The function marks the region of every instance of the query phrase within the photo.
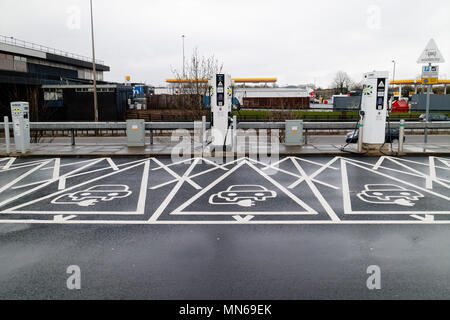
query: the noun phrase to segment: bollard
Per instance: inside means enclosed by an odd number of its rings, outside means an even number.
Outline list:
[[[194,130],[192,148],[192,153],[195,154],[195,157],[201,157],[201,153],[203,153],[203,144],[202,140],[203,134],[202,130],[203,128],[203,122],[198,121],[194,121]],[[201,142],[202,148],[202,149],[199,155],[196,151],[197,144],[200,144]]]
[[[71,142],[72,146],[75,146],[76,142],[75,144],[75,131],[73,128],[71,131]]]
[[[359,124],[358,141],[358,152],[360,153],[362,152],[363,136],[363,131],[364,125],[361,120],[360,124]]]
[[[19,140],[20,138],[21,149],[21,153],[24,154],[26,153],[25,146],[25,136],[22,131],[22,133],[20,135]],[[20,120],[19,118],[20,127],[23,127],[24,123],[24,119],[22,117]],[[17,146],[16,147],[17,149]]]
[[[4,119],[4,123],[5,129],[4,127],[5,133],[5,137],[6,149],[6,153],[9,154],[10,152],[10,136],[9,121],[7,116],[5,116]]]
[[[399,133],[398,151],[399,153],[403,153],[404,135],[405,124],[405,120],[403,119],[400,120]]]
[[[236,152],[237,148],[237,116],[233,116],[233,126],[232,139],[232,144],[233,152]]]
[[[206,116],[202,116],[202,151],[204,151],[206,146]]]
[[[150,129],[150,145],[153,145],[154,143],[154,139],[153,130]]]
[[[431,89],[432,85],[427,85],[427,89],[426,104],[426,117],[424,135],[424,143],[428,143],[428,134],[429,118],[430,112],[429,114],[430,104],[430,99]],[[431,62],[430,65],[431,67]]]

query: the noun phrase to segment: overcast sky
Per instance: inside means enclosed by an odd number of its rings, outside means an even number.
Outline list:
[[[185,49],[187,57],[196,46],[200,53],[206,55],[214,54],[223,62],[225,71],[235,77],[277,77],[280,85],[312,83],[325,87],[330,86],[334,74],[340,70],[346,71],[354,80],[359,81],[364,72],[375,70],[393,70],[393,58],[397,62],[396,79],[413,79],[421,73],[416,61],[430,38],[434,38],[447,63],[441,64],[441,77],[450,78],[450,0],[419,1],[383,0],[364,1],[358,0],[315,0],[311,1],[265,0],[189,0],[181,1],[163,0],[94,0],[96,56],[111,67],[111,72],[105,74],[105,80],[123,82],[126,75],[130,75],[133,82],[144,82],[154,85],[165,85],[165,79],[173,77],[171,67],[182,69],[182,34],[186,35]],[[0,0],[0,34],[91,57],[89,0]]]

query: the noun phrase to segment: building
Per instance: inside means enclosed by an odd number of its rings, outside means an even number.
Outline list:
[[[307,88],[275,88],[253,87],[239,87],[234,89],[234,96],[236,97],[243,108],[257,108],[292,109],[302,109],[309,108],[310,104],[310,94]]]
[[[0,116],[10,116],[10,101],[28,101],[30,105],[30,113],[31,121],[92,121],[94,118],[92,93],[93,89],[93,63],[91,58],[8,37],[0,36]],[[105,65],[102,61],[96,60],[99,100],[99,119],[106,121],[123,120],[124,113],[123,106],[127,104],[127,99],[132,96],[132,88],[110,83],[104,81],[104,72],[110,71],[110,67]]]
[[[51,121],[92,121],[94,118],[93,95],[93,85],[74,85],[68,84],[58,85],[52,84],[50,85],[42,85],[43,99],[40,103],[44,112]],[[99,114],[99,121],[123,121],[126,117],[126,112],[129,98],[133,91],[132,87],[119,84],[101,84],[97,86],[97,91]]]

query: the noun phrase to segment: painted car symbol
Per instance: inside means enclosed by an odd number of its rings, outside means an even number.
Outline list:
[[[219,197],[231,202],[235,201],[239,199],[252,199],[258,201],[264,201],[269,198],[276,198],[276,192],[267,190],[266,188],[261,186],[243,185],[238,186],[233,186],[229,187],[227,191],[222,192],[218,193]]]
[[[231,186],[225,191],[220,192],[211,196],[208,203],[217,205],[226,204],[234,204],[246,207],[255,206],[255,201],[262,202],[268,199],[274,198],[278,195],[275,191],[271,191],[266,188],[262,186],[256,185],[235,185]]]
[[[402,187],[396,185],[382,184],[373,184],[371,185],[366,185],[364,190],[357,195],[362,201],[370,203],[383,204],[395,204],[405,206],[413,206],[415,205],[413,201],[417,201],[424,197],[424,195],[418,192],[413,190],[409,190]]]
[[[131,195],[132,193],[127,185],[98,185],[85,190],[67,194],[62,195],[51,202],[53,204],[76,204],[80,206],[91,206],[101,201],[111,201],[115,199],[125,198]]]

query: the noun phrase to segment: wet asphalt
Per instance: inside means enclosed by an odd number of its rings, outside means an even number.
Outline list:
[[[2,206],[0,214],[0,299],[237,299],[273,300],[278,299],[450,299],[450,224],[420,224],[410,213],[416,213],[420,217],[431,211],[436,222],[447,221],[449,188],[444,183],[450,176],[445,159],[435,159],[437,177],[441,183],[434,182],[430,194],[426,189],[426,180],[417,173],[429,174],[429,158],[408,158],[418,163],[407,163],[416,173],[388,160],[378,169],[381,175],[371,170],[379,158],[356,158],[343,163],[339,159],[316,177],[316,191],[304,182],[293,188],[287,188],[299,178],[288,174],[260,175],[264,166],[244,164],[236,169],[236,164],[191,178],[200,190],[185,182],[173,196],[158,218],[163,224],[145,224],[171,193],[177,182],[160,187],[175,176],[151,161],[148,182],[142,189],[146,165],[139,165],[122,172],[133,159],[114,160],[120,166],[117,174],[104,177],[113,171],[101,162],[80,171],[89,173],[66,180],[67,195],[101,185],[126,185],[132,193],[128,198],[97,202],[94,206],[83,207],[76,203],[54,204],[50,201],[59,195],[58,181]],[[242,207],[236,204],[216,205],[209,202],[211,196],[243,184],[258,185],[276,193],[276,198],[255,203],[253,207]],[[395,185],[399,188],[420,193],[423,197],[411,201],[413,206],[396,205],[377,198],[375,203],[363,202],[359,196],[367,185]],[[53,165],[49,163],[1,193],[0,202],[30,190],[31,186],[13,189],[22,184],[40,185],[51,177]],[[0,172],[0,189],[35,166],[19,168],[31,160],[22,159],[13,165],[18,169]],[[341,221],[363,221],[357,224],[302,224],[301,221],[328,221],[333,220],[316,195],[321,194]],[[309,177],[333,158],[327,157],[312,157],[298,163]],[[69,290],[67,267],[79,266],[81,290]],[[369,266],[379,266],[381,289],[370,290],[367,285]],[[40,224],[52,220],[56,215],[69,216],[65,212],[75,215],[71,224]],[[352,213],[346,213],[343,192],[345,184],[347,180]],[[193,163],[171,166],[172,174],[183,175]],[[299,174],[292,162],[286,161],[279,165],[283,171]],[[210,170],[214,167],[206,163],[194,168],[190,176]],[[81,167],[85,164],[61,166],[61,175]],[[236,214],[253,222],[265,222],[261,224],[236,223]],[[138,204],[144,193],[146,193],[144,211],[140,214]],[[403,221],[403,224],[383,224],[376,221]],[[64,159],[62,165],[86,160]],[[119,222],[137,221],[143,224],[128,225]],[[84,224],[87,220],[98,224]],[[166,166],[171,163],[161,159]],[[23,223],[13,223],[15,219]]]

